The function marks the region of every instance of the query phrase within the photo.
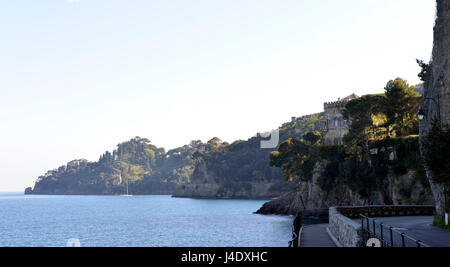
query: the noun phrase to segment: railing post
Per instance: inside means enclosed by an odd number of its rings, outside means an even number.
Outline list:
[[[390,228],[389,226],[390,234],[391,247],[394,247],[393,234],[393,227],[391,226]]]
[[[363,241],[366,241],[371,238],[376,238],[380,239],[382,247],[391,247],[400,246],[404,247],[414,244],[418,247],[430,247],[427,244],[408,235],[404,232],[398,231],[395,227],[385,224],[381,221],[378,223],[380,228],[380,234],[378,237],[376,231],[377,224],[377,220],[374,219],[367,216],[360,212],[361,225],[362,233],[361,233]],[[394,232],[401,237],[401,240],[397,240],[397,244],[395,243]],[[385,227],[389,230],[389,237],[386,238],[384,237]],[[398,208],[396,209],[391,209],[396,212],[401,214],[406,212]],[[359,212],[355,211],[350,217],[357,218],[355,215]],[[371,212],[373,213],[368,213],[377,215],[377,213]],[[410,239],[409,240],[407,245],[406,239]],[[372,226],[370,222],[371,218],[372,219]],[[408,215],[412,212],[407,212]],[[373,230],[369,229],[372,227]]]
[[[360,214],[361,220],[362,237],[363,241],[365,241],[365,237],[364,222],[364,216],[363,218],[362,214]]]
[[[370,238],[370,222],[368,217],[366,217],[367,227],[368,238]]]
[[[374,218],[373,220],[373,232],[374,236],[373,236],[375,239],[376,235],[376,223]]]
[[[300,231],[302,227],[302,221],[301,214],[299,213],[297,213],[293,223],[293,237],[292,241],[293,243],[292,245],[294,248],[299,247],[299,243],[300,237],[299,238]]]

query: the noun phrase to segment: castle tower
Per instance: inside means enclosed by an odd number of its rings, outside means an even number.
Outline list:
[[[344,118],[343,113],[345,106],[349,101],[358,97],[357,95],[353,94],[344,98],[334,102],[328,102],[324,103],[325,118],[322,123],[322,129],[324,133],[323,138],[323,143],[326,145],[342,145],[344,135],[348,133],[349,127],[349,122]]]

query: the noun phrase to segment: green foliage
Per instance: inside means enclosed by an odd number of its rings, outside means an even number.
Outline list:
[[[412,134],[417,134],[418,130],[418,121],[417,114],[419,107],[421,95],[415,91],[415,87],[409,85],[405,80],[398,78],[388,82],[385,88],[386,102],[383,107],[383,112],[387,118],[387,126],[393,126],[395,132],[397,136],[406,136]]]
[[[119,144],[116,149],[112,153],[107,151],[101,156],[98,162],[89,162],[85,160],[81,160],[73,161],[49,173],[48,175],[39,177],[34,188],[34,193],[50,193],[103,194],[119,194],[124,192],[125,181],[128,181],[131,192],[135,194],[142,194],[154,192],[165,191],[174,189],[176,185],[188,182],[193,171],[193,154],[199,147],[186,146],[165,153],[164,149],[152,145],[148,139],[136,137],[129,141]]]
[[[345,149],[343,146],[329,146],[321,145],[323,146],[319,146],[319,154],[320,158],[325,160],[332,161],[341,161],[345,158],[346,154]]]
[[[420,94],[415,91],[413,86],[408,85],[405,80],[398,78],[399,79],[389,81],[386,86],[384,94],[372,95],[366,95],[360,98],[349,101],[346,105],[344,111],[344,117],[351,121],[349,131],[343,140],[349,154],[357,155],[367,158],[369,151],[369,142],[382,140],[391,137],[400,137],[418,133],[418,120],[416,115],[419,108],[420,98]]]
[[[302,179],[305,180],[310,180],[313,178],[314,170],[319,159],[318,157],[313,155],[314,154],[310,154],[305,160],[302,165],[301,168]],[[309,153],[314,149],[312,146]]]
[[[75,161],[61,167],[45,176],[39,177],[34,188],[34,193],[89,194],[120,194],[124,192],[125,181],[129,182],[130,192],[134,194],[170,193],[178,186],[193,182],[217,182],[224,191],[251,190],[254,182],[270,183],[273,185],[270,190],[289,190],[290,186],[279,179],[282,173],[280,169],[268,166],[270,160],[269,153],[274,150],[261,149],[260,145],[262,137],[254,137],[244,141],[237,141],[231,144],[222,141],[216,137],[204,144],[199,140],[193,141],[188,145],[165,152],[165,150],[152,145],[149,139],[135,137],[129,141],[119,144],[114,151],[104,153],[97,162],[89,162],[85,160]],[[323,114],[314,114],[299,118],[293,123],[285,123],[280,130],[280,140],[284,141],[292,137],[300,138],[307,132],[313,132],[318,130],[318,121],[323,118]],[[319,134],[315,133],[313,137]]]
[[[207,142],[207,144],[208,150],[212,150],[216,151],[220,149],[224,144],[223,144],[222,140],[217,137],[215,137],[213,138]]]
[[[444,208],[446,212],[450,212],[450,160],[449,162],[450,154],[450,128],[447,126],[442,127],[435,121],[434,121],[430,130],[422,140],[423,152],[422,150],[425,163],[431,173],[431,177],[433,181],[444,186],[446,203]]]
[[[303,164],[309,155],[309,150],[310,146],[305,141],[295,138],[291,138],[281,143],[277,151],[270,154],[270,165],[277,167],[282,168],[283,173],[283,177],[285,181],[292,181],[296,177],[304,177],[305,173],[303,167],[302,169]]]
[[[317,164],[320,163],[324,166],[323,171],[319,176],[317,182],[322,189],[328,191],[340,183],[346,184],[362,197],[368,199],[371,203],[372,191],[381,189],[390,170],[396,175],[404,175],[410,170],[415,170],[415,179],[419,179],[424,186],[428,186],[421,161],[417,136],[404,136],[409,133],[418,131],[411,125],[417,122],[415,117],[419,95],[403,79],[397,79],[386,84],[386,94],[368,95],[349,101],[346,105],[344,111],[344,117],[351,121],[348,134],[344,138],[344,146],[319,146],[319,134],[313,133],[308,133],[303,136],[303,140],[292,138],[282,143],[277,150],[270,154],[270,165],[282,168],[283,178],[288,181],[299,180],[310,180]],[[409,189],[405,187],[404,194],[408,195]],[[385,199],[385,203],[391,203],[392,199]],[[400,138],[393,138],[396,134]]]
[[[343,116],[347,119],[352,121],[351,123],[348,134],[342,139],[347,146],[350,154],[361,155],[368,152],[368,144],[369,140],[375,140],[384,138],[383,129],[381,125],[376,125],[374,121],[374,116],[379,115],[383,109],[383,105],[386,101],[385,95],[380,94],[376,95],[366,95],[348,102],[345,107]]]
[[[360,98],[349,101],[346,105],[344,111],[344,117],[351,121],[348,134],[344,136],[343,140],[346,148],[346,159],[341,167],[343,175],[348,182],[361,189],[366,187],[369,191],[379,185],[387,175],[389,168],[392,168],[394,175],[401,175],[406,174],[408,170],[413,169],[418,173],[421,166],[418,146],[418,137],[406,138],[409,134],[418,134],[418,120],[416,114],[419,108],[420,94],[414,91],[414,87],[410,86],[403,80],[399,78],[387,83],[384,94],[372,95],[366,95]],[[388,159],[391,154],[388,148],[392,149],[397,157],[390,163]],[[376,151],[375,156],[370,151]],[[400,139],[391,137],[405,137]],[[364,195],[369,193],[359,192]]]
[[[406,174],[408,170],[415,167],[418,162],[419,149],[418,136],[407,137],[403,138],[395,139],[394,148],[395,153],[396,151],[396,159],[394,162],[394,174],[401,175]]]
[[[258,136],[244,141],[243,140],[237,141],[231,144],[221,143],[220,139],[216,138],[209,141],[206,151],[192,155],[196,161],[196,167],[192,179],[201,182],[212,178],[216,183],[220,184],[223,190],[228,190],[233,192],[234,189],[242,189],[249,188],[248,184],[259,182],[265,182],[275,184],[270,190],[281,190],[286,191],[291,187],[280,181],[280,176],[283,175],[287,181],[291,175],[269,164],[273,156],[275,161],[277,156],[275,149],[261,149],[261,144],[262,138]],[[323,114],[314,114],[299,118],[294,122],[284,124],[280,129],[280,140],[282,143],[293,137],[298,141],[307,132],[313,132],[319,130],[318,121],[323,118]],[[203,171],[207,170],[207,174]]]
[[[426,82],[427,71],[429,66],[430,65],[426,63],[422,60],[416,59],[417,64],[418,64],[421,69],[420,73],[418,75],[421,81]]]
[[[321,141],[322,137],[322,134],[320,132],[316,131],[312,132],[309,132],[303,135],[303,139],[307,142],[312,145],[316,145],[317,144]]]
[[[342,165],[342,173],[344,177],[344,181],[363,198],[369,199],[369,202],[371,202],[371,192],[375,190],[375,187],[378,179],[375,178],[373,169],[370,164],[367,160],[360,160],[360,158],[356,156],[351,155],[345,159]],[[382,179],[385,177],[379,177]]]
[[[435,214],[433,222],[433,226],[435,226],[441,228],[450,230],[450,225],[446,225],[444,220],[438,216],[436,215]]]
[[[433,180],[437,183],[446,185],[450,185],[450,149],[450,128],[446,127],[441,129],[437,122],[433,122],[432,126],[430,130],[426,136],[422,139],[424,160],[432,175]]]
[[[402,175],[411,170],[415,171],[414,182],[404,186],[400,193],[408,197],[411,195],[412,187],[418,179],[425,188],[429,186],[421,160],[419,149],[418,136],[408,136],[410,137],[390,138],[379,140],[373,140],[367,143],[367,149],[371,152],[362,157],[361,155],[351,153],[342,146],[332,146],[312,145],[305,141],[293,138],[286,141],[281,144],[278,150],[271,153],[271,165],[282,168],[284,179],[290,181],[310,180],[315,169],[316,164],[319,163],[324,167],[322,173],[319,173],[317,183],[323,190],[328,192],[339,184],[345,184],[364,198],[368,199],[370,204],[372,201],[372,192],[377,190],[379,191],[383,190],[383,184],[391,169],[395,175]],[[392,203],[391,199],[386,196],[385,203]],[[391,155],[395,155],[394,159]]]
[[[340,167],[339,162],[335,161],[330,161],[326,166],[321,176],[320,175],[317,182],[320,188],[328,192],[336,186],[337,179],[340,175],[339,171]]]

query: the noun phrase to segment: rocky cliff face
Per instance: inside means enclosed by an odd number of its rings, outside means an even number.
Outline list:
[[[299,212],[303,213],[311,213],[314,217],[315,213],[320,214],[320,210],[327,209],[331,206],[338,205],[346,206],[349,205],[363,205],[365,201],[360,198],[358,194],[354,193],[351,189],[344,185],[339,185],[328,192],[321,189],[318,184],[318,180],[320,176],[320,172],[323,171],[323,164],[317,164],[311,181],[303,181],[297,182],[294,190],[282,196],[264,204],[256,213],[261,214],[294,215]]]
[[[181,186],[172,196],[175,197],[198,198],[230,199],[268,199],[279,196],[284,192],[277,190],[273,190],[273,187],[277,184],[265,183],[249,183],[242,185],[237,183],[233,185],[222,185],[215,183],[194,183]]]
[[[240,199],[268,199],[279,196],[285,193],[289,190],[289,186],[281,182],[259,181],[252,181],[242,182],[231,179],[223,179],[223,177],[216,177],[215,173],[209,171],[204,161],[199,161],[196,165],[191,183],[186,184],[179,186],[172,195],[175,197],[198,198]]]
[[[388,181],[386,189],[386,193],[388,193],[393,201],[392,205],[434,205],[434,201],[431,189],[428,184],[424,185],[421,181],[416,180],[414,171],[409,171],[407,174],[397,177],[391,174],[388,177]],[[379,204],[383,205],[388,203],[380,202]]]
[[[319,217],[327,212],[329,207],[334,206],[360,206],[367,205],[367,201],[345,184],[340,184],[327,192],[321,189],[317,182],[323,168],[323,164],[316,165],[313,177],[311,181],[304,181],[298,182],[296,189],[282,196],[264,204],[256,213],[261,214],[294,215],[301,212],[304,217]],[[404,205],[408,204],[433,205],[434,203],[429,187],[425,186],[419,181],[415,179],[414,172],[411,171],[404,175],[396,177],[393,174],[389,174],[384,185],[381,186],[379,191],[374,191],[372,197],[373,201],[372,205]]]
[[[450,1],[446,0],[437,0],[437,14],[436,23],[434,29],[434,40],[431,67],[427,72],[427,79],[424,90],[424,98],[428,100],[422,102],[422,108],[426,114],[425,118],[420,123],[420,133],[421,137],[425,136],[431,128],[431,124],[434,119],[440,119],[443,127],[450,125],[450,35]],[[435,201],[436,209],[439,215],[443,216],[446,202],[444,186],[434,182],[429,171],[427,174]]]

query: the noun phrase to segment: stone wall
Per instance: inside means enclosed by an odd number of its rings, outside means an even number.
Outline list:
[[[353,219],[360,218],[360,214],[370,217],[389,217],[412,216],[431,216],[435,213],[434,206],[405,205],[397,206],[385,206],[381,205],[379,206],[371,206],[349,207],[336,207],[337,211],[341,214],[349,218]]]
[[[354,219],[360,218],[360,214],[370,217],[380,217],[403,216],[432,216],[435,210],[435,206],[361,206],[359,207],[331,207],[329,210],[329,230],[337,240],[343,247],[356,247],[363,246],[362,241],[362,231],[361,224],[355,221]]]
[[[362,237],[362,229],[361,225],[340,213],[334,206],[329,209],[329,230],[340,244],[344,247],[358,247],[362,246],[361,235]]]

